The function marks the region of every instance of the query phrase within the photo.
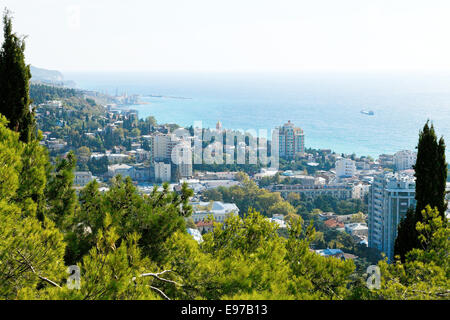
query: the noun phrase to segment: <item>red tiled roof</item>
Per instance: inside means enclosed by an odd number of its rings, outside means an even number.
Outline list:
[[[344,227],[344,223],[340,222],[336,221],[338,220],[333,219],[329,219],[324,222],[327,227],[332,228],[342,228]]]
[[[199,227],[204,227],[213,226],[213,222],[209,221],[210,222],[200,221],[196,223],[196,226]]]

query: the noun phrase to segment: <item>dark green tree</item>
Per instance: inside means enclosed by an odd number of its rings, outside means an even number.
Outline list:
[[[446,220],[445,213],[447,208],[447,204],[445,200],[445,190],[447,175],[447,164],[445,158],[445,143],[442,137],[438,140],[433,125],[429,126],[428,120],[423,129],[419,134],[418,150],[416,164],[414,165],[416,181],[415,194],[416,204],[415,211],[409,210],[406,216],[399,225],[398,230],[398,235],[394,247],[394,251],[395,255],[399,255],[403,262],[407,252],[415,248],[421,247],[421,242],[419,242],[416,227],[417,222],[424,222],[422,212],[428,204],[432,208],[436,208],[443,219]]]
[[[433,125],[429,126],[427,121],[419,137],[417,160],[414,167],[416,180],[416,191],[415,198],[417,202],[415,212],[416,220],[422,220],[422,212],[428,204],[432,208],[437,208],[441,216],[445,219],[445,212],[447,208],[447,204],[445,200],[445,190],[447,175],[447,165],[445,157],[445,143],[442,136],[437,142],[437,137]]]
[[[77,206],[77,196],[74,188],[73,187],[74,174],[73,172],[76,166],[76,158],[72,150],[70,151],[65,158],[58,159],[54,171],[49,173],[48,182],[46,186],[45,191],[47,206],[47,216],[56,223],[56,225],[62,229],[66,228],[63,225],[66,219],[73,216]]]
[[[29,81],[31,77],[30,67],[26,64],[24,55],[25,45],[24,39],[12,32],[12,19],[8,10],[5,10],[3,17],[4,31],[4,41],[0,53],[0,113],[6,116],[9,121],[9,128],[20,133],[20,140],[27,143],[33,135],[35,126],[34,111],[30,109],[31,100],[29,96]]]

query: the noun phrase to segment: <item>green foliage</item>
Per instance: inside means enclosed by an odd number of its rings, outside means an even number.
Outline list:
[[[436,142],[433,129],[425,127],[419,142],[419,153],[416,171],[419,185],[418,205],[421,216],[414,215],[418,247],[406,253],[404,261],[397,260],[394,264],[379,261],[382,272],[381,290],[372,291],[363,286],[363,278],[356,273],[353,261],[317,255],[311,248],[319,244],[358,251],[349,235],[323,229],[316,233],[315,227],[322,228],[316,221],[306,225],[298,214],[331,208],[338,213],[364,212],[363,204],[322,198],[313,202],[292,194],[285,201],[280,194],[261,189],[244,173],[237,174],[240,186],[205,192],[204,198],[236,203],[243,214],[229,217],[222,223],[214,223],[213,231],[204,235],[200,244],[185,232],[187,226],[192,227],[190,199],[194,194],[184,183],[180,192],[170,191],[167,182],[160,191],[155,185],[150,195],[142,195],[129,178],[114,177],[107,192],[102,193],[96,180],[90,183],[77,194],[72,186],[77,159],[72,151],[51,165],[47,152],[36,139],[32,139],[34,121],[28,92],[29,68],[24,61],[24,41],[12,33],[11,20],[7,11],[3,17],[5,38],[0,54],[0,112],[6,116],[0,115],[0,299],[170,299],[448,299],[450,274],[449,245],[450,231],[448,222],[442,215],[446,205],[442,200],[445,162],[443,140]],[[64,98],[64,108],[60,110],[44,107],[45,116],[41,123],[43,130],[51,130],[55,138],[68,137],[71,146],[77,149],[80,164],[104,173],[107,160],[89,160],[90,151],[97,151],[117,145],[128,146],[142,134],[149,134],[156,122],[152,117],[142,120],[132,117],[125,119],[122,127],[92,135],[84,134],[104,127],[104,111],[90,98],[85,99],[78,92],[45,86],[34,86],[33,91],[36,101]],[[71,289],[66,285],[68,265],[77,265],[81,272],[80,289]],[[282,213],[288,226],[285,236],[281,236],[277,225],[265,217]],[[292,163],[281,162],[281,166],[304,167],[304,159],[297,159]],[[320,168],[330,166],[323,153]],[[247,172],[255,171],[259,165],[244,167]],[[306,167],[309,173],[317,169]]]
[[[48,208],[47,213],[48,217],[54,221],[61,228],[65,229],[64,221],[65,217],[69,217],[73,215],[77,206],[77,200],[75,190],[72,188],[74,176],[73,171],[76,165],[76,159],[73,152],[69,152],[66,158],[59,159],[53,171],[49,173],[48,182],[45,191],[47,206]]]
[[[352,261],[345,261],[331,257],[323,257],[316,254],[309,249],[309,244],[314,239],[315,233],[311,225],[305,230],[302,226],[302,220],[298,219],[292,225],[290,229],[290,235],[286,246],[288,254],[287,258],[293,274],[292,280],[293,282],[291,290],[297,294],[306,295],[314,299],[344,299],[349,293],[347,285],[350,281],[349,277],[353,272],[355,267]]]
[[[438,210],[427,206],[422,212],[423,222],[416,223],[416,229],[419,236],[418,240],[422,248],[415,248],[407,253],[403,262],[398,258],[394,264],[389,264],[385,261],[380,261],[379,266],[381,270],[382,279],[381,284],[381,289],[371,293],[376,297],[384,299],[448,299],[450,295],[450,258],[448,254],[450,251],[450,228],[449,224],[440,214]]]
[[[62,234],[49,219],[38,220],[36,216],[38,205],[42,199],[45,182],[45,166],[46,154],[35,140],[26,145],[19,140],[19,134],[6,128],[7,120],[1,115],[0,120],[0,298],[7,299],[15,299],[22,288],[33,290],[47,287],[48,283],[42,279],[47,277],[58,280],[60,279],[60,273],[64,268],[63,256],[65,245]]]
[[[4,33],[4,41],[0,53],[0,113],[4,115],[9,121],[9,128],[20,133],[20,137],[21,141],[29,141],[34,135],[35,124],[34,115],[34,111],[29,110],[31,102],[29,95],[29,81],[31,77],[30,68],[25,62],[25,55],[24,57],[25,45],[24,38],[18,37],[12,30],[12,19],[8,10],[5,10],[3,17]]]
[[[416,192],[415,197],[417,202],[416,207],[416,218],[419,222],[422,218],[421,211],[429,204],[432,208],[437,207],[440,214],[444,218],[447,205],[445,199],[445,189],[447,174],[447,165],[445,159],[445,143],[442,137],[438,142],[433,125],[429,127],[427,122],[419,136],[417,160],[414,167],[416,180]]]
[[[108,159],[105,155],[104,157],[98,158],[90,158],[90,159],[87,163],[88,168],[94,175],[107,173],[108,169],[108,163],[109,165]]]
[[[398,226],[398,232],[394,248],[394,254],[398,255],[403,262],[408,252],[415,248],[420,248],[424,243],[419,241],[419,235],[416,229],[417,222],[425,222],[421,211],[428,205],[437,209],[443,220],[446,220],[445,213],[447,206],[445,199],[445,191],[447,176],[447,164],[445,158],[445,143],[442,137],[438,142],[433,125],[429,126],[427,121],[419,136],[417,160],[414,166],[416,181],[415,186],[416,190],[415,195],[416,202],[415,213],[410,210]]]
[[[63,88],[54,86],[40,84],[36,84],[32,83],[30,86],[30,97],[34,104],[39,104],[44,103],[50,100],[53,100],[65,98],[78,97],[82,95],[81,91],[78,91],[74,89]]]
[[[273,193],[263,189],[259,188],[257,184],[249,178],[247,174],[240,172],[237,175],[237,180],[239,180],[241,184],[240,186],[234,186],[227,188],[221,187],[203,192],[203,199],[207,201],[221,201],[234,203],[237,205],[241,212],[246,212],[250,209],[254,209],[266,216],[271,216],[274,214],[278,214],[289,215],[296,214],[295,208],[283,199],[279,193]]]
[[[449,284],[449,229],[436,210],[426,209],[424,222],[416,225],[426,250],[416,249],[407,254],[407,262],[390,265],[380,261],[383,277],[381,290],[373,293],[363,286],[363,278],[358,278],[353,261],[320,256],[309,248],[319,237],[326,238],[325,233],[315,233],[313,223],[305,227],[302,219],[291,213],[293,207],[277,194],[270,194],[260,189],[244,175],[239,176],[244,187],[233,189],[233,196],[242,201],[255,197],[252,205],[287,210],[288,236],[279,236],[277,225],[253,209],[242,217],[231,216],[223,223],[215,223],[213,231],[204,235],[204,241],[199,244],[186,233],[186,219],[192,214],[189,199],[193,194],[184,183],[180,193],[170,192],[166,183],[160,192],[156,187],[150,195],[141,195],[128,177],[125,181],[119,176],[113,179],[109,191],[101,194],[97,181],[90,182],[76,197],[71,184],[75,162],[74,155],[69,153],[66,159],[59,159],[55,167],[50,166],[45,151],[35,142],[25,144],[19,141],[19,134],[6,128],[6,118],[0,118],[0,160],[4,171],[0,170],[0,262],[0,297],[7,299],[255,299],[295,299],[438,298],[444,297]],[[66,284],[66,267],[75,264],[81,269],[81,288],[70,290]],[[33,178],[21,179],[20,176],[37,169]],[[339,242],[347,246],[346,239],[338,236]],[[42,212],[42,216],[35,215],[35,211]],[[223,192],[224,198],[231,195]]]

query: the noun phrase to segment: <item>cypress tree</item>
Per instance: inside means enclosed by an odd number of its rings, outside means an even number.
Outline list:
[[[400,222],[398,226],[398,230],[396,239],[394,245],[394,256],[400,256],[402,262],[406,261],[405,260],[406,253],[410,251],[410,250],[419,246],[418,235],[416,228],[416,223],[415,210],[412,206],[407,212],[404,218]]]
[[[428,204],[432,208],[437,208],[441,216],[445,219],[445,212],[447,208],[447,204],[445,200],[445,191],[447,175],[447,166],[445,156],[445,144],[442,136],[438,142],[433,125],[428,126],[428,120],[419,136],[418,151],[416,163],[414,166],[416,181],[416,191],[415,195],[416,203],[416,208],[415,213],[416,221],[422,221],[422,212]]]
[[[423,129],[419,134],[418,150],[416,164],[414,165],[416,181],[415,186],[415,193],[416,205],[415,210],[409,210],[406,216],[401,222],[398,227],[398,233],[394,247],[394,254],[399,256],[403,262],[407,252],[414,248],[418,248],[422,246],[418,238],[418,233],[416,229],[417,222],[423,222],[423,217],[422,212],[428,204],[432,208],[436,208],[443,219],[446,219],[445,212],[447,208],[447,204],[445,200],[445,191],[447,175],[447,165],[445,157],[445,143],[442,137],[438,141],[433,125],[429,126],[428,120]]]
[[[16,34],[12,32],[12,21],[9,10],[5,10],[3,17],[4,31],[4,41],[0,53],[0,113],[4,115],[9,121],[8,125],[10,129],[20,133],[20,140],[27,143],[31,138],[35,125],[34,113],[30,108],[31,100],[29,96],[29,82],[31,77],[30,66],[25,64],[25,58],[24,54],[25,46],[24,38],[20,38]]]

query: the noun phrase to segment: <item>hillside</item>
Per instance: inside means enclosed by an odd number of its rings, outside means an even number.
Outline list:
[[[55,70],[51,70],[40,68],[34,66],[30,66],[30,70],[32,75],[31,81],[34,83],[40,83],[56,85],[61,86],[72,87],[76,86],[75,82],[69,80],[69,81],[65,80],[63,74],[60,72]]]

